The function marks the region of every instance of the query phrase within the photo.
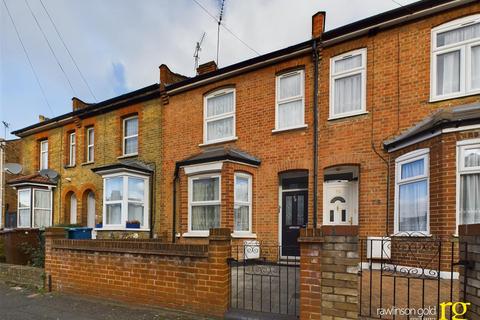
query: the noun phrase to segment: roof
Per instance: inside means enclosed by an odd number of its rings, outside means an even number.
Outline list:
[[[261,160],[256,157],[245,152],[237,149],[226,147],[218,147],[216,148],[208,149],[200,153],[180,161],[176,162],[177,171],[180,166],[183,166],[204,163],[218,161],[223,161],[227,160],[234,161],[257,166],[261,164]]]
[[[35,174],[26,175],[22,175],[18,177],[11,179],[7,181],[7,184],[12,186],[22,184],[27,184],[31,183],[35,184],[56,185],[56,181],[50,179],[46,177],[42,176],[38,173],[33,173]]]
[[[398,147],[399,144],[430,134],[442,129],[449,128],[454,128],[465,125],[474,124],[480,124],[480,103],[475,103],[474,104],[462,105],[448,110],[442,109],[437,111],[420,122],[396,136],[384,142],[384,149],[389,150]]]
[[[145,163],[135,159],[125,159],[118,162],[105,165],[97,167],[91,169],[93,172],[101,174],[101,173],[113,171],[133,171],[143,173],[150,174],[154,172],[154,166]]]

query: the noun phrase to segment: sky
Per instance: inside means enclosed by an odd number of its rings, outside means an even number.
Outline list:
[[[199,54],[201,64],[216,59],[217,23],[206,11],[218,18],[220,0],[1,0],[0,5],[0,120],[9,123],[9,130],[0,121],[0,137],[15,138],[10,132],[38,122],[38,116],[54,117],[71,111],[71,98],[75,96],[86,102],[100,101],[159,82],[158,65],[167,64],[171,70],[189,76],[194,76],[194,48],[204,32],[206,36]],[[305,41],[311,38],[311,16],[319,11],[326,11],[326,31],[412,2],[411,0],[226,0],[223,23],[234,35],[222,27],[220,33],[219,67],[224,67],[250,58]],[[5,3],[9,10],[40,82],[39,86],[8,14]],[[70,56],[75,60],[78,70]],[[45,33],[46,41],[41,30]]]

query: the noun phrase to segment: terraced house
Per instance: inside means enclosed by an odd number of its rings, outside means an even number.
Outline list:
[[[40,227],[57,223],[79,223],[96,228],[99,237],[114,236],[132,231],[144,237],[165,237],[166,241],[186,243],[207,241],[210,228],[227,227],[238,244],[255,240],[277,243],[283,247],[282,255],[299,256],[297,239],[300,229],[310,226],[358,226],[360,235],[374,237],[389,235],[456,235],[458,223],[480,223],[480,6],[477,1],[424,0],[325,32],[323,11],[312,17],[312,39],[293,46],[219,69],[211,62],[200,65],[197,76],[190,78],[174,73],[165,65],[160,66],[160,83],[98,104],[88,104],[73,98],[73,112],[15,131],[23,140],[25,173],[8,183],[18,191],[18,227]],[[133,220],[140,221],[140,229],[129,229],[126,223]],[[38,174],[41,169],[53,169],[55,173]]]

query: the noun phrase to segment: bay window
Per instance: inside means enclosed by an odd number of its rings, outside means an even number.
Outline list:
[[[251,233],[252,218],[252,180],[251,175],[242,173],[236,173],[234,177],[234,233]]]
[[[112,228],[125,229],[127,221],[139,221],[141,228],[148,228],[148,204],[149,195],[148,193],[149,179],[140,175],[126,174],[116,174],[112,175],[104,176],[104,206],[103,225],[107,228]]]
[[[364,113],[366,112],[366,79],[367,49],[361,49],[350,52],[334,57],[330,61],[330,118],[332,119]]]
[[[435,28],[432,31],[431,88],[431,100],[438,100],[456,97],[480,92],[480,14],[462,18],[445,24]]]
[[[138,116],[132,116],[134,117],[125,118],[123,121],[123,155],[127,156],[130,155],[136,155],[138,152]]]
[[[412,233],[429,234],[429,149],[421,149],[406,154],[396,159],[395,194],[395,233]]]
[[[468,140],[459,142],[457,168],[458,168],[457,177],[457,200],[458,224],[476,224],[480,223],[480,140]]]
[[[213,143],[235,139],[235,89],[231,88],[216,91],[204,97],[204,143]]]
[[[304,70],[298,70],[296,71],[287,73],[277,76],[276,81],[276,123],[275,130],[286,130],[305,126],[304,106],[305,102],[304,95]]]
[[[48,189],[27,188],[25,189],[19,189],[17,194],[18,202],[18,209],[17,226],[20,228],[42,228],[52,226],[52,191]]]
[[[213,175],[205,175],[189,177],[189,220],[188,231],[192,233],[201,233],[206,235],[211,228],[216,228],[220,227],[221,191],[220,183],[221,179],[219,174]]]
[[[27,227],[31,227],[31,189],[21,189],[23,190],[18,190],[17,196],[18,200],[18,212],[17,225],[19,228],[24,227],[29,228]]]

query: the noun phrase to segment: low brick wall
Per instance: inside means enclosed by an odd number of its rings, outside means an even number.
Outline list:
[[[461,268],[460,278],[461,284],[460,286],[462,291],[461,294],[462,298],[464,292],[466,293],[465,298],[465,302],[469,302],[472,304],[468,307],[467,312],[464,318],[467,319],[480,319],[480,224],[474,225],[463,225],[459,226],[460,254],[460,260],[469,261],[473,264],[468,268]]]
[[[51,282],[52,290],[83,294],[132,303],[178,309],[216,316],[222,316],[227,310],[229,302],[229,291],[230,269],[226,261],[231,256],[230,229],[211,229],[208,245],[165,244],[158,241],[70,240],[62,239],[64,235],[53,227],[46,231],[46,256],[45,271]]]
[[[358,319],[358,266],[360,261],[358,250],[358,229],[354,227],[325,227],[321,229],[303,229],[299,239],[301,248],[300,273],[300,305],[301,319],[321,319],[325,320],[336,319]]]
[[[43,288],[44,284],[44,269],[40,268],[33,267],[20,265],[16,265],[4,263],[0,263],[0,281],[6,283],[24,286],[36,288]]]

